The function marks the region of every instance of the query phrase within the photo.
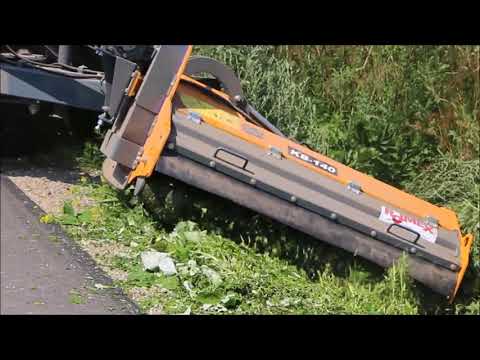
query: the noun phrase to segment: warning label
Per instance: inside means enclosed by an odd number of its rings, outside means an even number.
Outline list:
[[[394,223],[416,232],[419,234],[421,238],[435,244],[438,234],[437,228],[425,222],[419,220],[413,217],[407,216],[400,213],[392,209],[386,207],[382,207],[379,219],[384,222],[390,224]]]

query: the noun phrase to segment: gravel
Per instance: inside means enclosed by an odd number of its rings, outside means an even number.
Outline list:
[[[1,172],[9,178],[31,199],[45,212],[50,214],[57,215],[62,214],[64,202],[73,200],[73,195],[71,191],[72,185],[78,182],[80,178],[86,174],[78,170],[47,167],[35,167],[31,165],[23,164],[24,168],[15,167],[10,164],[6,165],[2,164]],[[91,205],[93,201],[85,197],[80,197],[80,201],[76,206],[80,208]]]

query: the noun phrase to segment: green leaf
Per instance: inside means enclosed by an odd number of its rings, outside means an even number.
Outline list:
[[[60,223],[64,225],[78,225],[79,223],[77,217],[73,215],[67,214],[68,215],[64,215],[60,220]]]
[[[53,223],[55,221],[55,217],[51,214],[46,214],[40,217],[40,222],[47,224]]]
[[[174,230],[175,232],[180,233],[188,231],[194,231],[198,228],[198,224],[192,221],[180,221],[182,222],[178,222]]]
[[[185,240],[189,241],[196,242],[200,241],[202,237],[202,233],[199,231],[187,231],[183,233]]]
[[[131,285],[143,287],[149,287],[155,283],[156,279],[156,278],[155,274],[144,271],[141,268],[137,267],[137,268],[130,272],[129,272],[127,280]]]
[[[222,283],[222,279],[220,275],[214,270],[205,265],[202,265],[201,269],[203,274],[207,277],[209,281],[212,285],[217,286],[221,284]]]
[[[127,222],[129,226],[135,226],[136,222],[135,224],[135,221],[132,216],[128,216],[127,218]]]
[[[92,221],[92,216],[91,211],[87,210],[79,214],[77,218],[80,223],[91,223]]]
[[[167,276],[160,276],[158,281],[161,286],[166,289],[170,290],[174,290],[178,288],[179,286],[179,282],[177,278],[173,276],[165,277]]]
[[[198,301],[203,304],[208,304],[212,305],[217,304],[220,302],[221,298],[221,294],[218,293],[220,292],[212,292],[208,290],[203,290],[198,293],[197,297],[197,301]]]
[[[186,261],[189,259],[190,255],[190,249],[187,247],[183,247],[185,246],[178,245],[176,249],[175,250],[175,257],[182,262]]]
[[[241,302],[241,297],[237,294],[233,293],[229,293],[221,300],[222,304],[228,309],[233,309],[239,306]]]
[[[64,202],[63,209],[63,213],[67,215],[75,216],[75,212],[71,202]]]

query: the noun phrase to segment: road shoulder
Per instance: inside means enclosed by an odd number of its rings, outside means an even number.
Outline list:
[[[141,311],[120,289],[113,287],[113,282],[86,252],[65,234],[58,224],[43,224],[38,220],[46,213],[31,200],[6,176],[1,174],[1,314],[137,314]]]

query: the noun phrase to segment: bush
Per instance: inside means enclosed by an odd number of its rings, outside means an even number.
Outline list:
[[[437,149],[454,152],[456,156],[470,159],[478,157],[478,123],[480,92],[477,63],[479,47],[417,46],[375,46],[367,47],[323,46],[206,46],[197,48],[196,51],[223,61],[233,68],[241,80],[249,101],[287,135],[337,160],[389,183],[399,185],[416,175],[419,168],[431,162],[437,154]]]

